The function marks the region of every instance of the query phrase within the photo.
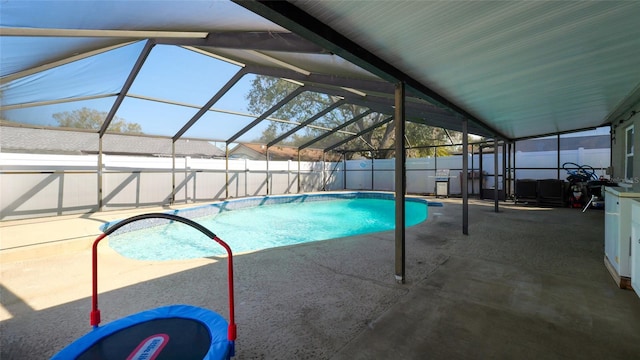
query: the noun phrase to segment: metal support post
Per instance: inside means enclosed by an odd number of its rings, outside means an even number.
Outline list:
[[[484,156],[483,151],[483,145],[479,143],[478,147],[479,153],[479,177],[478,175],[479,181],[479,191],[480,199],[485,199],[484,189],[483,187],[485,178],[483,174],[484,170],[483,163],[484,165],[483,156]]]
[[[510,141],[507,145],[507,149],[506,153],[507,157],[507,168],[506,172],[507,176],[507,188],[506,195],[511,195],[512,193],[512,184],[513,186],[512,179],[512,168],[511,164],[512,158],[511,154],[512,150],[512,144]]]
[[[474,170],[475,170],[474,157],[474,146],[472,143],[471,148],[471,168],[470,166],[472,176],[471,177],[471,194],[473,195],[477,194],[475,192],[475,182],[476,178]]]
[[[499,183],[498,174],[499,176],[498,168],[499,164],[498,157],[498,147],[499,149],[498,140],[494,138],[494,147],[493,145],[494,151],[494,210],[495,212],[499,212],[499,188],[498,190]]]
[[[173,141],[172,144],[172,187],[170,200],[170,204],[173,205],[175,202],[176,182],[176,155],[175,157],[176,150],[175,141]]]
[[[462,122],[462,142],[463,146],[462,165],[462,186],[463,208],[463,228],[462,230],[464,235],[468,235],[468,121],[465,117]]]
[[[98,187],[98,211],[103,211],[103,139],[101,135],[97,135],[99,136],[99,143],[98,162],[97,167],[98,165],[97,171],[98,179],[97,177]]]
[[[300,151],[298,148],[297,165],[298,165],[297,172],[297,193],[300,193],[301,191],[301,158]]]
[[[395,278],[398,283],[405,283],[405,194],[406,190],[405,141],[405,84],[402,82],[396,84],[395,91],[395,170]]]
[[[502,142],[502,178],[503,190],[505,193],[505,201],[508,197],[507,184],[508,178],[507,157],[507,146],[506,142]]]
[[[347,166],[346,157],[346,153],[343,152],[343,190],[346,190],[347,188],[347,183],[346,185],[347,179]]]
[[[270,196],[271,192],[269,188],[270,183],[269,178],[269,147],[267,147],[265,152],[266,156],[266,180],[265,178],[266,184],[266,194]]]
[[[321,181],[322,186],[321,190],[326,191],[325,172],[326,155],[327,154],[323,151],[321,163],[322,163],[321,178],[322,183]]]
[[[371,153],[371,190],[375,190],[375,186],[374,182],[375,176],[374,165],[374,157],[373,152],[369,152]]]
[[[438,147],[434,147],[434,181],[434,193],[437,197],[437,181],[438,165],[437,167],[438,161],[438,157],[437,153]]]
[[[560,161],[561,163],[560,154],[560,134],[558,134],[557,137],[557,150],[556,148],[557,154],[557,179],[560,180],[560,170],[561,166]]]
[[[229,199],[229,147],[228,143],[225,143],[225,199]]]

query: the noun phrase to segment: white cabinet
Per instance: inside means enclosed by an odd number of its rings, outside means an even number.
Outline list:
[[[631,205],[634,199],[640,199],[640,193],[631,191],[631,189],[618,187],[605,187],[605,264],[616,282],[621,288],[631,288],[631,220],[632,216],[631,211]]]
[[[631,256],[631,283],[634,290],[640,298],[640,200],[635,200],[632,204],[631,214],[632,218],[631,239],[632,244],[631,245],[632,249]]]

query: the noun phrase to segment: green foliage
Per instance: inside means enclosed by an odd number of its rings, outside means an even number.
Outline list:
[[[270,116],[287,122],[271,121],[258,139],[253,139],[252,142],[267,143],[296,126],[290,122],[300,123],[313,116],[332,104],[339,99],[327,95],[311,92],[303,92]],[[291,92],[297,89],[297,85],[281,79],[264,76],[256,76],[246,97],[248,102],[247,111],[256,114],[262,114],[271,108]],[[364,134],[343,145],[341,149],[366,150],[357,152],[363,156],[379,158],[392,158],[394,154],[395,125],[393,121]],[[406,135],[408,146],[419,146],[436,145],[450,143],[449,138],[443,129],[407,122]],[[348,104],[339,107],[311,124],[315,126],[332,129],[368,110],[359,106]],[[294,146],[299,146],[325,133],[327,131],[311,127],[307,127],[282,141],[279,145]],[[376,113],[372,113],[344,129],[352,133],[358,133],[386,119],[388,115]],[[336,134],[312,145],[319,148],[327,147],[335,143],[341,138],[345,138],[348,134]],[[409,157],[433,156],[433,149],[423,148],[409,150]],[[440,148],[437,156],[443,156],[449,152],[446,148]],[[357,153],[350,153],[352,157]]]
[[[60,127],[90,129],[99,130],[108,114],[94,109],[83,107],[83,108],[67,112],[56,113],[52,115]],[[127,122],[123,119],[115,116],[107,129],[108,132],[125,133],[141,134],[142,130],[141,125],[137,123]]]
[[[268,127],[257,141],[262,142],[268,142],[297,125],[289,122],[299,123],[306,120],[334,103],[337,99],[322,94],[304,91],[270,116],[287,122],[270,121]],[[246,96],[248,101],[247,110],[252,113],[257,114],[264,113],[297,88],[295,84],[281,79],[263,76],[256,76],[252,83],[252,88]],[[307,128],[284,141],[281,145],[299,145],[319,135],[318,130]],[[314,125],[332,127],[340,123],[340,119],[336,118],[336,110],[315,122]]]
[[[406,125],[407,148],[408,146],[407,156],[415,158],[433,156],[447,156],[456,151],[455,147],[448,147],[426,148],[423,146],[448,145],[461,142],[461,133],[450,131],[449,134],[443,129],[411,122]]]
[[[255,142],[268,143],[297,125],[289,122],[300,123],[320,112],[340,99],[323,94],[305,91],[270,116],[287,122],[270,121],[269,125]],[[255,114],[262,114],[268,110],[291,92],[298,88],[295,84],[281,79],[263,76],[257,76],[252,82],[252,88],[246,96],[248,101],[247,110]],[[312,123],[313,126],[332,129],[367,110],[358,106],[348,104],[337,108]],[[390,136],[393,132],[391,127],[391,130],[370,132],[355,140],[345,145],[354,149],[371,148],[379,148],[391,143]],[[279,143],[282,145],[299,146],[325,133],[327,131],[312,127],[307,127]],[[353,133],[357,133],[384,119],[383,115],[374,113],[358,121],[345,129]],[[340,137],[344,138],[347,134],[336,134],[330,142],[326,139],[313,145],[315,147],[326,147],[337,141]]]

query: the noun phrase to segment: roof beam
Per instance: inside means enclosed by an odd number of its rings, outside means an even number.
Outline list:
[[[412,121],[435,127],[448,127],[455,130],[461,131],[461,119],[449,110],[430,104],[416,101],[415,99],[408,98],[405,106],[407,115]],[[329,86],[323,86],[323,84],[313,83],[306,81],[307,86],[311,85],[317,92],[344,97],[347,103],[369,108],[379,113],[388,114],[394,114],[393,108],[395,103],[394,99],[381,96],[369,95],[363,97],[355,94],[351,91],[342,88],[337,82]],[[259,72],[262,75],[286,77],[296,77],[290,75],[294,72],[281,69],[276,69],[261,67],[247,66],[248,70],[253,73]],[[470,123],[469,126],[473,133],[486,136],[492,133],[474,123]],[[320,75],[320,77],[313,79],[321,81],[325,80],[329,82],[334,81],[336,77]],[[363,80],[363,85],[376,86],[380,84],[379,82]],[[390,86],[391,91],[394,91],[393,84],[383,83]],[[315,77],[312,73],[308,78]],[[324,80],[319,78],[324,76]]]
[[[147,40],[147,41],[126,81],[117,97],[99,131],[99,137],[102,138],[114,117],[121,104],[133,83],[141,68],[155,44],[152,40]]]
[[[303,69],[283,61],[258,51],[252,50],[245,50],[245,51],[254,55],[262,59],[286,68],[302,75],[307,76],[311,75],[311,72],[305,69]]]
[[[445,117],[452,120],[455,119],[454,114],[449,111],[430,104],[423,104],[412,102],[406,102],[406,109],[410,110],[415,116],[419,116],[419,114],[423,114],[425,116],[438,116]],[[377,96],[368,96],[363,98],[353,97],[356,101],[359,100],[363,101],[365,103],[373,103],[385,106],[385,107],[392,108],[395,106],[394,99]]]
[[[192,126],[223,96],[247,73],[246,69],[242,68],[202,107],[200,109],[172,138],[174,142],[178,139]]]
[[[263,32],[210,32],[206,38],[156,38],[157,44],[186,46],[209,47],[236,49],[266,51],[288,52],[322,54],[328,54],[329,52],[321,47],[295,34],[288,32],[282,33],[265,31]]]
[[[385,61],[307,13],[293,4],[285,1],[231,0],[235,3],[313,42],[352,63],[391,83],[403,82],[411,90],[424,96],[429,102],[445,107],[477,124],[491,133],[505,139],[510,139],[506,135],[485,123],[445,97]]]
[[[93,95],[89,96],[79,97],[60,99],[43,101],[30,103],[25,103],[10,105],[5,106],[0,104],[0,110],[4,111],[34,107],[41,106],[57,104],[79,101],[91,100],[117,96],[118,94],[113,93],[109,94]]]
[[[622,117],[628,116],[628,113],[632,112],[634,107],[640,108],[640,83],[629,94],[629,95],[619,103],[613,111],[609,113],[605,120],[603,124],[608,124],[615,125],[617,121],[619,124],[623,121]]]
[[[325,152],[331,151],[332,150],[342,145],[375,129],[381,126],[386,124],[394,119],[394,116],[391,116],[387,118],[378,123],[374,124],[371,126],[365,129],[350,137],[344,139],[329,147],[325,148]]]
[[[368,108],[383,114],[394,114],[394,100],[389,98],[369,95],[365,97],[358,96],[347,90],[344,90],[338,87],[330,87],[306,86],[304,91],[313,91],[330,95],[343,97],[347,103]],[[405,102],[407,117],[420,120],[418,121],[413,121],[437,127],[449,126],[457,130],[459,124],[455,122],[457,118],[449,111],[430,104],[417,103],[413,102]],[[487,134],[486,130],[475,126],[479,134]],[[248,66],[248,71],[253,72],[253,68]]]
[[[247,65],[245,64],[234,60],[208,51],[191,46],[182,46],[183,48],[197,53],[203,55],[235,65],[240,67],[244,67]]]
[[[267,144],[267,147],[270,147],[278,143],[294,133],[308,125],[341,105],[345,104],[344,98],[333,103],[318,113],[306,120],[301,123],[297,126],[278,137]]]
[[[393,114],[394,99],[371,95],[362,96],[355,93],[350,89],[344,89],[344,87],[353,88],[367,92],[383,93],[393,95],[394,90],[394,86],[387,82],[346,78],[337,76],[313,74],[305,76],[290,70],[285,69],[251,65],[247,65],[247,70],[252,73],[260,75],[292,79],[312,86],[322,92],[344,97],[350,103],[367,107],[372,107],[379,112]],[[442,121],[447,120],[449,122],[456,119],[450,111],[434,105],[413,102],[408,98],[406,104],[408,113],[415,117],[423,117],[438,118]]]
[[[312,73],[307,75],[292,70],[265,66],[251,65],[247,65],[250,72],[255,74],[275,77],[286,78],[305,83],[311,83],[315,85],[321,84],[330,86],[341,87],[345,87],[362,91],[366,93],[371,92],[375,92],[393,94],[394,87],[390,83],[382,81],[367,80],[350,78],[334,75],[328,75]]]
[[[272,113],[276,111],[302,92],[309,91],[317,92],[335,96],[339,96],[344,98],[349,96],[353,96],[353,94],[345,90],[321,89],[314,87],[305,86],[301,86],[296,89],[275,105],[264,113],[259,117],[236,134],[227,140],[227,144],[233,142],[242,135],[258,124],[263,120],[268,118]],[[247,68],[248,72],[251,68]]]
[[[188,32],[166,31],[130,30],[111,30],[89,29],[67,29],[45,28],[17,28],[10,27],[6,28],[0,28],[0,36],[40,37],[99,37],[139,39],[158,38],[207,38],[208,32]]]
[[[132,98],[154,102],[162,103],[164,104],[173,105],[195,109],[201,109],[203,106],[198,105],[158,98],[129,93],[125,97]],[[222,113],[232,115],[255,118],[259,116],[259,115],[243,112],[210,107],[207,111],[210,112]],[[289,121],[287,120],[270,117],[269,116],[266,120],[297,125],[298,123]],[[328,131],[332,129],[317,126],[310,125],[308,126],[322,130]],[[111,94],[108,96],[117,96],[117,94]],[[104,95],[99,97],[105,97]],[[57,102],[63,102],[62,100]]]
[[[80,60],[116,49],[131,44],[135,42],[126,42],[119,44],[87,52],[42,65],[28,69],[12,74],[0,78],[0,85],[10,82],[17,79],[21,78],[54,68],[60,66],[76,61]]]
[[[374,112],[373,110],[369,109],[368,110],[356,116],[348,121],[343,123],[327,132],[304,144],[298,147],[300,151],[318,142],[331,135],[352,124]]]
[[[301,93],[305,91],[304,87],[299,87],[290,93],[276,104],[249,124],[239,131],[226,141],[227,144],[231,143],[238,139],[241,136],[261,122]]]
[[[319,74],[312,73],[308,76],[286,69],[255,65],[247,65],[248,70],[252,73],[259,75],[278,77],[285,79],[289,79],[306,85],[318,88],[331,89],[334,91],[345,91],[351,93],[347,97],[354,99],[359,98],[364,100],[369,99],[375,99],[380,102],[390,106],[394,106],[394,88],[393,84],[383,81],[367,80],[342,77],[343,76]],[[424,100],[413,97],[407,97],[407,103],[411,106],[422,106],[423,109],[430,109],[434,112],[444,114],[453,114],[450,110],[428,103]],[[389,95],[388,99],[379,95],[384,94]]]
[[[444,124],[456,125],[456,117],[448,111],[429,104],[424,104],[405,102],[405,110],[408,117],[420,119],[422,123],[433,126],[440,127]],[[336,89],[319,89],[315,88],[315,91],[345,98],[347,103],[368,108],[380,113],[387,114],[394,114],[394,100],[382,97],[375,96],[359,97],[347,91]]]

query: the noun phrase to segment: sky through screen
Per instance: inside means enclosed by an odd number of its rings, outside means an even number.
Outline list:
[[[177,46],[156,45],[149,55],[116,115],[123,120],[140,124],[144,133],[154,135],[173,136],[237,72],[241,67]],[[35,74],[22,81],[49,84],[50,89],[41,85],[33,91],[43,92],[41,101],[92,96],[110,96],[101,98],[22,108],[3,112],[4,118],[15,122],[46,126],[58,126],[52,114],[73,111],[84,107],[108,113],[132,68],[144,44],[141,42],[52,69],[43,74]],[[251,80],[256,76],[248,73],[231,90],[212,107],[223,112],[207,112],[206,117],[215,118],[215,128],[200,126],[197,132],[191,131],[190,136],[224,140],[255,118],[229,114],[225,112],[247,114],[245,97],[251,87]],[[108,93],[91,93],[95,82],[107,83]],[[144,98],[155,99],[178,103],[186,106],[150,101]],[[261,124],[252,133],[260,133],[265,124]],[[16,94],[15,103],[21,103],[20,94]],[[47,80],[57,74],[54,83]],[[6,95],[12,95],[11,88],[7,88]],[[60,93],[58,88],[70,90]],[[25,93],[25,97],[33,94]]]

